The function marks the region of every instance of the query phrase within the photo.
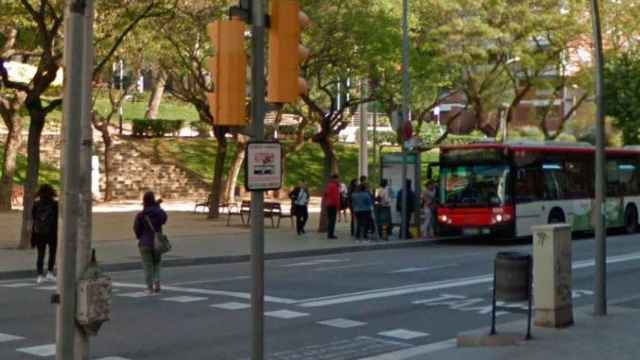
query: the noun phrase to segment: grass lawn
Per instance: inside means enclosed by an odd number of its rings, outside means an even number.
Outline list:
[[[170,120],[176,120],[195,121],[199,120],[198,115],[193,106],[175,100],[166,95],[161,102],[158,117],[159,119]],[[146,92],[137,96],[133,100],[123,101],[123,112],[124,120],[127,121],[134,119],[142,119],[147,109],[147,102],[150,94]],[[100,114],[105,114],[110,111],[111,107],[108,97],[100,97],[96,100],[95,107]],[[61,121],[62,117],[62,108],[52,112],[47,118],[56,121]]]

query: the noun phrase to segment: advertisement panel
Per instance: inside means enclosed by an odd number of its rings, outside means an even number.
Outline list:
[[[281,144],[277,142],[249,142],[246,149],[245,176],[246,181],[245,186],[248,191],[258,191],[277,190],[281,188],[282,184],[282,158],[283,154]]]

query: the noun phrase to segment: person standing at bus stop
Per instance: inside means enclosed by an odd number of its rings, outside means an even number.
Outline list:
[[[300,235],[304,234],[305,232],[304,228],[308,219],[308,205],[310,196],[305,181],[301,180],[298,186],[288,195],[292,201],[292,207],[293,213],[296,218],[296,226],[297,234]]]
[[[435,201],[436,193],[435,182],[432,180],[430,180],[425,184],[426,186],[425,190],[422,194],[422,199],[421,199],[423,214],[423,220],[421,228],[422,238],[425,240],[431,239],[433,236],[433,209],[435,205]]]
[[[410,239],[411,237],[410,229],[412,216],[414,211],[416,210],[416,204],[417,202],[416,195],[412,188],[412,183],[410,179],[406,179],[407,199],[407,204],[406,215],[405,219],[406,227],[405,232],[400,234],[400,238],[406,239]],[[402,201],[404,189],[401,189],[398,193],[396,201],[396,210],[402,214]]]
[[[375,199],[376,201],[375,216],[379,238],[387,240],[392,231],[391,212],[391,208],[393,193],[387,179],[381,179],[380,187],[377,191]]]
[[[337,236],[335,234],[335,230],[337,215],[341,205],[340,196],[340,191],[339,176],[335,173],[331,178],[324,191],[323,200],[327,215],[328,225],[328,239],[337,239]]]

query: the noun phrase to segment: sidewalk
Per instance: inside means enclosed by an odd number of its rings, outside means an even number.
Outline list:
[[[574,315],[575,325],[564,329],[553,329],[536,327],[532,328],[532,340],[522,342],[518,345],[512,346],[452,348],[415,356],[402,358],[409,360],[501,360],[604,360],[608,359],[625,360],[635,360],[640,358],[640,349],[638,337],[638,324],[640,324],[640,301],[636,299],[614,306],[609,306],[608,315],[603,317],[593,317],[591,306],[574,309]],[[498,325],[498,333],[526,334],[526,320]],[[479,335],[489,333],[489,327],[464,334]]]
[[[169,220],[164,230],[172,241],[173,250],[164,257],[164,263],[169,266],[248,261],[250,250],[250,227],[241,224],[240,216],[232,216],[231,226],[226,226],[227,214],[216,220],[208,220],[205,213],[193,214],[193,204],[179,203],[162,204],[168,212]],[[306,233],[303,237],[297,235],[290,219],[282,219],[280,228],[272,228],[270,219],[265,219],[265,250],[266,258],[275,258],[316,255],[349,251],[361,251],[381,248],[419,246],[425,242],[414,241],[400,241],[357,243],[349,236],[349,222],[343,221],[338,223],[336,233],[340,239],[328,240],[325,233],[318,233],[319,209],[312,207]],[[139,209],[139,204],[124,204],[95,206],[93,217],[93,246],[96,250],[98,261],[109,271],[135,269],[140,267],[137,243],[133,235],[132,228],[134,216]],[[33,276],[35,263],[35,250],[17,250],[22,212],[14,211],[9,213],[0,213],[0,278]]]

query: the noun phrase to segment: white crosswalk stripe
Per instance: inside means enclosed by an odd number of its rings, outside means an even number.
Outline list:
[[[176,297],[164,298],[161,300],[166,301],[184,303],[194,302],[207,300],[209,298],[203,297],[182,296],[178,296]]]
[[[35,356],[44,357],[52,356],[56,354],[56,344],[49,344],[47,345],[43,345],[30,347],[20,348],[16,351],[20,352]]]
[[[409,340],[421,337],[429,336],[429,334],[427,333],[420,332],[403,329],[395,329],[378,333],[378,335],[404,340]]]
[[[350,328],[362,326],[366,325],[366,323],[342,318],[339,318],[335,319],[327,320],[323,321],[319,321],[318,324],[334,327],[341,328]]]
[[[228,303],[223,303],[210,305],[210,307],[227,310],[236,310],[247,309],[251,307],[251,305],[250,304],[235,302],[226,302]]]
[[[265,316],[273,317],[283,319],[291,319],[300,317],[304,317],[309,315],[308,313],[304,313],[286,310],[279,310],[277,311],[265,312]]]
[[[20,340],[24,339],[24,337],[12,335],[8,334],[0,333],[0,343],[1,343]]]

